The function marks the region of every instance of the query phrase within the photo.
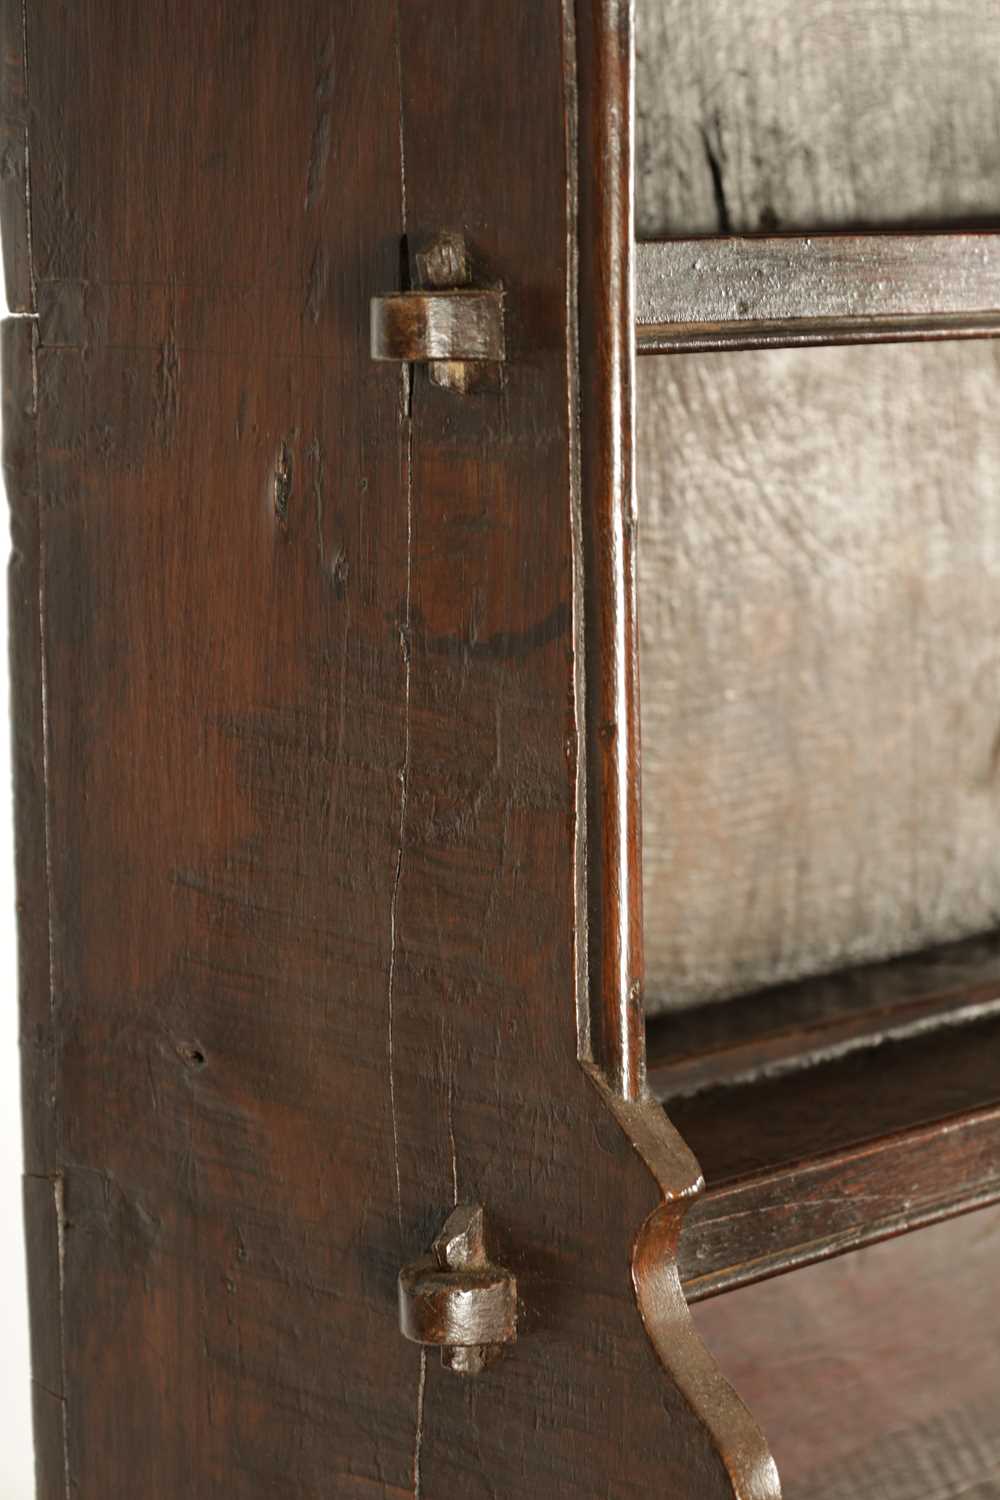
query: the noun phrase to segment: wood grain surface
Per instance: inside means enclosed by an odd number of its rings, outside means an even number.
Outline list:
[[[634,133],[634,0],[600,0],[580,11],[583,65],[578,78],[578,276],[579,355],[570,395],[579,402],[578,495],[582,596],[577,614],[583,649],[580,661],[587,745],[580,790],[587,808],[585,843],[587,872],[586,949],[588,1008],[581,1018],[583,1051],[598,1063],[615,1092],[630,1101],[644,1097],[645,1050],[643,992],[642,851],[635,474]]]
[[[628,52],[628,5],[348,4],[32,0],[8,0],[5,67],[25,87],[30,193],[29,318],[6,329],[7,472],[15,525],[13,607],[30,1240],[41,1496],[366,1497],[637,1500],[654,1493],[774,1500],[778,1480],[761,1435],[692,1330],[675,1265],[678,1223],[700,1182],[696,1164],[657,1106],[581,1065],[581,1014],[589,1015],[583,911],[620,869],[586,846],[582,634],[594,627],[583,601],[577,389],[605,354],[576,344],[607,333],[612,265],[577,269],[577,98],[597,108]],[[421,251],[442,230],[466,235],[486,283],[505,286],[507,363],[497,388],[466,398],[369,354],[369,299],[412,283]],[[396,1274],[426,1253],[450,1208],[483,1202],[494,1256],[518,1280],[518,1341],[476,1381],[461,1380],[399,1333]]]
[[[994,225],[1000,213],[996,177],[1000,106],[995,59],[1000,48],[1000,13],[991,0],[936,0],[916,7],[907,0],[810,0],[704,0],[694,8],[679,0],[637,0],[637,223],[641,238],[694,233],[737,233],[914,225]]]
[[[996,506],[1000,453],[994,416],[998,352],[987,345],[779,352],[643,360],[639,369],[640,604],[643,718],[647,1003],[651,1010],[724,995],[989,929],[1000,917],[996,766],[1000,543]],[[999,11],[985,0],[939,0],[918,10],[904,3],[795,4],[788,0],[718,0],[692,8],[669,0],[642,0],[638,8],[638,229],[646,235],[991,222],[1000,215],[997,179]]]

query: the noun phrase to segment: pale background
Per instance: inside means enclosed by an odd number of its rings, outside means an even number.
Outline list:
[[[738,995],[741,1007],[758,988],[995,931],[1000,923],[1000,430],[1000,341],[915,346],[786,350],[640,360],[638,387],[639,596],[641,677],[646,1002],[653,1011]],[[1000,207],[1000,2],[984,0],[638,0],[637,214],[640,236],[857,227],[998,225]]]
[[[0,662],[0,851],[0,1099],[0,1313],[0,1500],[31,1500],[34,1493],[31,1430],[27,1313],[21,1209],[21,1142],[16,949],[15,937],[10,744],[8,725],[9,700],[6,645],[7,566],[0,569],[0,616],[4,646]],[[9,552],[9,533],[4,502],[5,553]],[[6,316],[7,305],[0,291],[0,307]]]

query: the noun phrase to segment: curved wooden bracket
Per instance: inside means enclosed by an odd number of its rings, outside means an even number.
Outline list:
[[[667,1201],[649,1216],[637,1237],[633,1257],[633,1281],[643,1323],[661,1363],[704,1426],[726,1470],[735,1500],[777,1500],[781,1493],[779,1474],[766,1440],[750,1412],[720,1370],[695,1327],[679,1277],[677,1250],[684,1209]]]
[[[633,1245],[632,1280],[641,1319],[661,1367],[700,1426],[720,1468],[720,1480],[734,1500],[781,1500],[781,1487],[777,1467],[761,1429],[723,1373],[697,1331],[682,1287],[678,1264],[678,1244],[687,1210],[705,1188],[697,1161],[658,1103],[651,1098],[627,1102],[614,1095],[595,1068],[586,1068],[603,1099],[663,1192],[663,1201],[644,1221]]]
[[[582,0],[576,10],[579,115],[578,194],[580,450],[579,494],[583,589],[579,652],[585,664],[586,770],[586,888],[582,893],[589,944],[579,1042],[582,1064],[664,1197],[643,1223],[632,1248],[632,1279],[641,1319],[679,1411],[674,1431],[690,1472],[706,1475],[698,1497],[730,1496],[732,1500],[778,1500],[781,1491],[776,1465],[759,1428],[697,1333],[681,1284],[676,1253],[686,1208],[705,1187],[696,1158],[646,1089],[644,1020],[641,1007],[642,917],[638,632],[635,573],[634,390],[633,6],[630,0]]]

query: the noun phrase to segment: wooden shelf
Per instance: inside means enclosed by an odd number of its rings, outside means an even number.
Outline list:
[[[639,242],[635,252],[637,351],[642,354],[987,337],[1000,336],[1000,234],[989,232],[943,233],[907,233],[735,236]]]
[[[707,1190],[688,1212],[680,1247],[681,1277],[692,1301],[1000,1200],[1000,942],[993,937],[945,949],[655,1021],[649,1027],[649,1083],[703,1166]]]
[[[754,1081],[815,1065],[890,1040],[901,1041],[927,1030],[981,1020],[1000,1013],[1000,933],[940,946],[895,960],[871,964],[776,987],[749,995],[653,1017],[647,1024],[647,1063],[650,1083],[658,1097],[675,1099],[713,1086]]]

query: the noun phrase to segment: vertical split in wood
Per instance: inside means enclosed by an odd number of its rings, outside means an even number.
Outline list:
[[[53,1001],[46,769],[44,614],[38,460],[37,316],[9,318],[2,323],[3,435],[3,472],[10,510],[12,548],[8,568],[15,874],[19,906],[18,959],[24,1166],[23,1195],[31,1346],[35,1464],[39,1500],[52,1500],[70,1494],[63,1328],[64,1280],[63,1183],[59,1170],[59,1091]]]

